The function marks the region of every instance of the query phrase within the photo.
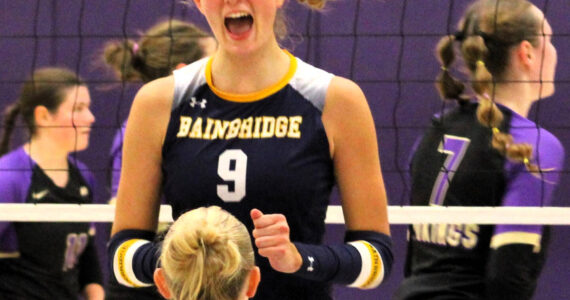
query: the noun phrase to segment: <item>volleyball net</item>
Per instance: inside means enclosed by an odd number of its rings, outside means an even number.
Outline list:
[[[391,224],[409,224],[419,222],[455,222],[539,224],[569,224],[563,215],[568,215],[566,195],[570,193],[570,173],[567,167],[561,170],[560,192],[552,205],[560,207],[513,208],[495,207],[408,207],[410,190],[408,162],[413,143],[426,129],[433,114],[445,109],[433,85],[440,67],[432,52],[440,37],[454,33],[462,12],[472,2],[467,0],[424,1],[419,0],[386,1],[368,0],[332,1],[323,13],[309,11],[290,0],[287,10],[291,36],[284,43],[295,55],[310,63],[340,76],[348,77],[358,83],[365,92],[376,123],[384,178],[390,204],[389,215]],[[109,73],[93,67],[100,58],[100,51],[104,43],[113,39],[140,39],[140,33],[162,19],[180,19],[194,22],[207,29],[206,22],[197,10],[179,0],[163,1],[117,1],[28,0],[1,2],[0,52],[6,72],[0,72],[0,85],[3,95],[0,106],[4,108],[17,97],[23,80],[37,68],[54,65],[68,67],[82,76],[90,87],[97,122],[93,125],[90,149],[77,155],[98,178],[99,203],[106,203],[108,174],[114,170],[108,163],[112,137],[126,119],[132,98],[138,87],[122,82]],[[539,0],[533,1],[545,14],[554,29],[553,41],[558,49],[559,59],[556,80],[557,93],[550,100],[537,102],[529,116],[533,121],[551,131],[567,146],[570,135],[566,98],[570,95],[570,70],[562,65],[569,60],[570,42],[568,19],[570,8],[567,0]],[[0,204],[0,221],[35,221],[42,220],[111,222],[114,208],[104,205],[36,205]],[[343,222],[338,196],[333,196],[326,223],[338,224]]]
[[[519,224],[529,225],[533,224],[552,225],[570,225],[570,208],[566,207],[432,207],[410,206],[390,206],[388,209],[389,221],[391,225],[430,223],[439,224],[443,223],[452,224]],[[112,222],[114,217],[115,209],[114,205],[96,204],[81,205],[67,204],[0,204],[0,222]],[[332,205],[328,207],[325,222],[329,224],[344,224],[342,206]],[[167,223],[172,221],[172,208],[168,205],[162,205],[160,210],[159,221]]]

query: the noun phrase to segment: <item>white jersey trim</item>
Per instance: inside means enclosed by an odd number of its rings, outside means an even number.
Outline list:
[[[298,66],[296,73],[290,82],[291,87],[297,91],[306,99],[312,103],[319,111],[323,111],[325,103],[327,91],[334,74],[330,73],[306,63],[300,59],[296,57]]]
[[[206,84],[206,76],[205,72],[209,57],[205,57],[191,64],[177,70],[173,71],[174,81],[174,94],[172,106],[173,111],[185,98],[185,96],[191,96],[195,93],[197,89]]]

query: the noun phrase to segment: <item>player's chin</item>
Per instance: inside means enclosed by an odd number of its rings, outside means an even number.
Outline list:
[[[73,151],[76,152],[82,151],[85,150],[89,147],[89,137],[81,137],[83,138],[78,138],[75,146]]]

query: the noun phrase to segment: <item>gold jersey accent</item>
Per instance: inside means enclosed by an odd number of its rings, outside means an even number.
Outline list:
[[[177,138],[185,138],[211,140],[222,139],[255,139],[282,138],[299,139],[301,136],[300,126],[303,120],[302,116],[262,116],[243,118],[237,118],[230,121],[217,119],[208,118],[204,119],[200,117],[194,118],[186,116],[180,116],[180,123],[179,130],[177,134]]]
[[[453,247],[458,247],[460,246],[467,249],[474,249],[478,242],[478,234],[480,230],[479,226],[476,224],[413,224],[413,226],[417,241],[434,244],[443,246],[447,245]]]

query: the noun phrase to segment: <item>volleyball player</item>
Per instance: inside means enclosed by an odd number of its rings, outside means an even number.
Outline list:
[[[216,47],[216,41],[209,35],[191,23],[177,20],[168,20],[160,22],[153,26],[144,33],[139,41],[113,41],[106,44],[103,53],[103,59],[106,65],[112,68],[119,79],[134,82],[147,82],[170,75],[173,70],[212,54]],[[155,287],[136,289],[129,288],[121,285],[111,276],[107,288],[107,299],[126,299],[133,297],[140,299],[162,299]],[[126,120],[115,135],[111,151],[112,170],[111,183],[111,203],[115,202],[121,173],[122,153]]]
[[[204,206],[217,205],[233,214],[251,230],[255,240],[257,260],[263,276],[256,299],[331,299],[330,288],[332,282],[360,288],[374,288],[388,275],[392,261],[391,242],[386,212],[386,196],[381,174],[374,123],[364,95],[356,84],[309,65],[280,48],[274,26],[283,23],[279,17],[284,0],[245,1],[195,0],[196,7],[205,15],[219,44],[216,54],[174,72],[174,76],[157,80],[145,85],[135,98],[126,131],[123,166],[112,238],[109,244],[115,275],[121,283],[131,286],[151,285],[159,248],[151,242],[156,227],[161,190],[172,207],[174,220],[188,210]],[[347,229],[346,244],[321,245],[329,196],[335,181],[339,186]],[[323,7],[326,1],[318,0],[306,3],[314,7]]]
[[[141,82],[146,83],[156,79],[170,75],[173,70],[184,66],[197,60],[210,55],[214,52],[217,46],[215,39],[192,23],[177,20],[176,19],[159,22],[144,33],[139,41],[113,41],[106,44],[104,49],[103,58],[105,64],[113,69],[118,79],[133,82]],[[111,152],[113,171],[111,181],[111,187],[112,199],[116,198],[121,170],[123,139],[126,120],[115,135]]]
[[[19,100],[8,107],[4,116],[4,130],[0,146],[0,202],[5,203],[48,203],[81,204],[92,203],[93,176],[82,163],[69,154],[88,148],[90,129],[95,119],[90,110],[91,101],[87,86],[73,72],[58,68],[39,69],[24,83]],[[81,291],[85,299],[104,299],[102,277],[94,240],[94,227],[88,223],[3,222],[0,225],[0,293],[2,299],[77,299]],[[11,133],[20,115],[29,132],[29,142],[8,153]]]
[[[248,299],[255,294],[260,278],[259,268],[255,266],[253,249],[249,233],[243,224],[233,216],[219,207],[215,206],[197,208],[181,215],[171,227],[164,240],[160,257],[161,267],[155,271],[154,280],[162,295],[167,299],[183,300],[192,299],[210,299],[229,300]]]
[[[554,93],[554,77],[557,58],[556,49],[551,43],[552,29],[542,12],[526,0],[480,0],[472,4],[466,12],[455,35],[443,37],[438,46],[438,55],[442,65],[442,72],[438,79],[438,88],[443,99],[455,99],[460,103],[457,108],[433,118],[431,127],[424,136],[413,158],[411,166],[412,180],[412,205],[453,206],[547,206],[552,202],[552,192],[559,180],[559,173],[563,166],[564,150],[556,137],[527,118],[531,105],[538,100]],[[531,299],[544,263],[546,247],[548,242],[548,229],[539,225],[415,224],[409,228],[409,246],[404,279],[397,293],[396,299]],[[479,103],[471,102],[464,94],[464,85],[452,77],[449,70],[454,60],[455,46],[459,47],[461,56],[470,74],[470,83]]]

